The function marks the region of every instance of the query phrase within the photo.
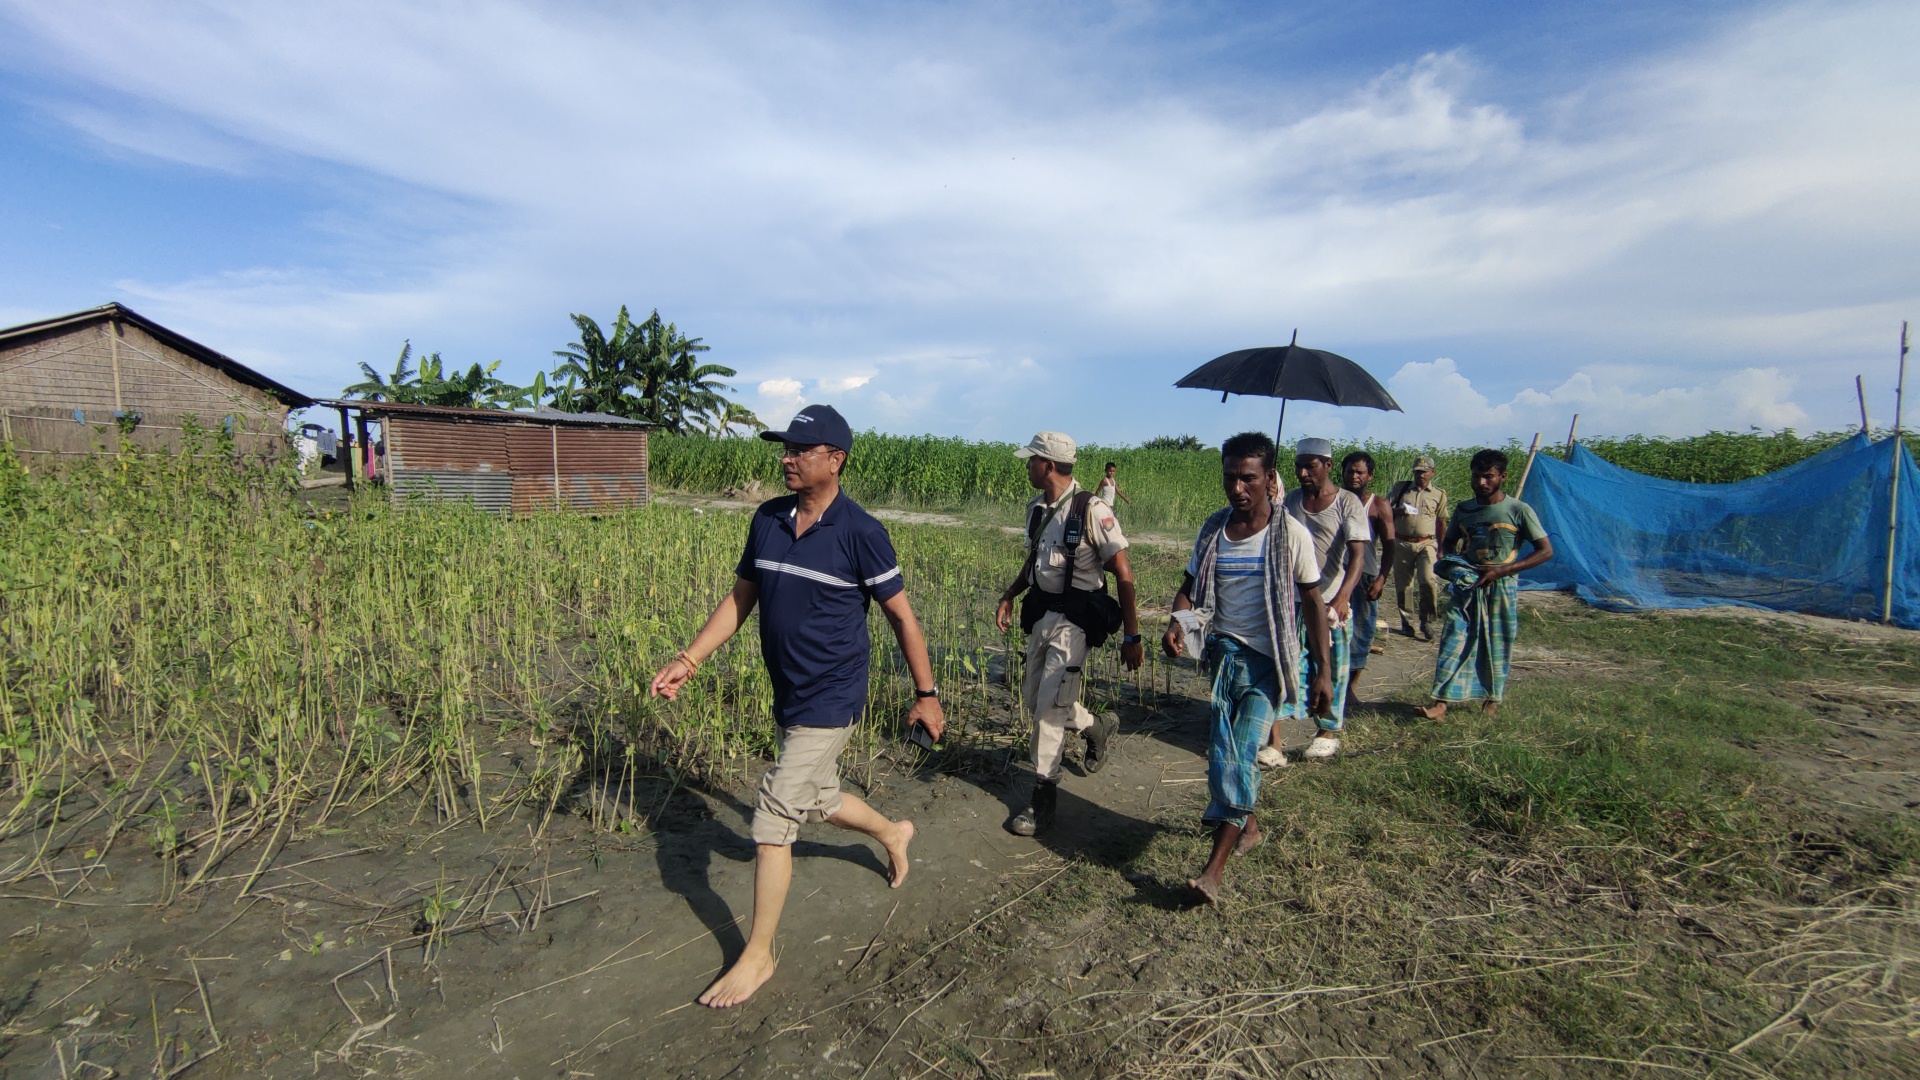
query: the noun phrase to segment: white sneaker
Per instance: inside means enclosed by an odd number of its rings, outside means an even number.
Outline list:
[[[1282,768],[1290,766],[1290,762],[1282,751],[1270,744],[1260,748],[1256,756],[1257,763],[1264,768]]]
[[[1324,759],[1333,757],[1339,750],[1341,743],[1340,738],[1323,735],[1319,735],[1312,739],[1308,746],[1302,753],[1302,758],[1313,759]]]

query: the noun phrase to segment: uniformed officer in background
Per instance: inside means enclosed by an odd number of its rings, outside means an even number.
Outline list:
[[[1447,522],[1447,501],[1445,491],[1433,486],[1434,464],[1431,457],[1417,458],[1410,481],[1396,483],[1387,497],[1392,508],[1396,553],[1393,569],[1401,633],[1412,637],[1415,631],[1408,617],[1414,606],[1409,603],[1409,588],[1413,587],[1419,620],[1419,637],[1431,641],[1429,623],[1436,615],[1440,584],[1434,570],[1439,556],[1438,538],[1445,534]]]
[[[1035,779],[1027,806],[1007,823],[1015,835],[1032,836],[1049,828],[1054,818],[1067,732],[1082,732],[1087,742],[1082,763],[1089,774],[1105,766],[1119,718],[1111,712],[1095,717],[1080,700],[1087,653],[1123,626],[1122,661],[1128,670],[1137,670],[1145,658],[1138,627],[1134,580],[1126,552],[1127,544],[1108,503],[1080,488],[1073,475],[1077,444],[1065,434],[1043,430],[1015,454],[1025,459],[1029,481],[1039,492],[1027,508],[1027,558],[1016,580],[1001,597],[994,619],[1003,632],[1011,628],[1014,600],[1024,594],[1020,622],[1028,637],[1023,695],[1034,722],[1030,747]],[[1105,592],[1105,574],[1115,577],[1117,602]]]

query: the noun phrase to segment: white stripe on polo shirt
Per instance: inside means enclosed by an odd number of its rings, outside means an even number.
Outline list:
[[[873,586],[897,576],[901,573],[900,568],[897,566],[879,575],[865,579],[863,583],[869,587]]]
[[[857,584],[825,573],[801,566],[764,559],[755,559],[755,567],[760,570],[791,574],[841,588],[858,588]],[[889,575],[883,575],[869,581],[870,585],[886,579]],[[889,573],[899,573],[897,568]]]

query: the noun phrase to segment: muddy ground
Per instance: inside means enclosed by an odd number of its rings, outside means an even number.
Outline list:
[[[880,849],[856,835],[812,827],[798,846],[777,977],[746,1006],[716,1013],[692,1000],[740,949],[751,899],[750,785],[707,791],[650,780],[625,801],[646,809],[649,829],[631,834],[592,829],[578,812],[441,826],[396,800],[289,841],[250,882],[259,848],[241,852],[209,887],[178,897],[174,869],[125,836],[109,852],[68,851],[50,873],[9,885],[0,899],[0,1077],[239,1076],[603,1077],[1112,1075],[1120,1068],[1099,1052],[1121,1036],[1098,1022],[1129,1002],[1200,991],[1176,941],[1121,942],[1069,900],[1033,901],[1066,875],[1093,873],[1144,906],[1183,912],[1189,903],[1176,873],[1141,868],[1140,855],[1165,829],[1189,830],[1195,859],[1205,851],[1194,822],[1205,799],[1204,706],[1192,681],[1122,706],[1123,732],[1112,765],[1094,777],[1080,773],[1074,748],[1056,830],[1036,843],[1004,832],[1021,771],[1010,750],[877,764],[871,786],[849,785],[888,815],[916,821],[912,874],[901,890],[888,889]],[[1289,1047],[1270,1071],[1306,1076],[1503,1075],[1486,1030],[1438,1001],[1420,1022],[1362,1007],[1293,1009],[1285,1018]],[[1807,686],[1832,738],[1781,759],[1842,803],[1909,812],[1920,802],[1920,710],[1893,690]],[[1411,696],[1431,672],[1432,646],[1385,634],[1363,697]],[[1407,705],[1356,708],[1357,751]],[[1233,929],[1210,911],[1192,911],[1193,936],[1233,950]],[[1580,659],[1522,651],[1516,668],[1545,672]],[[0,866],[26,854],[31,836],[0,844]],[[1078,1025],[1092,1033],[1079,1042],[1036,1038]],[[1544,910],[1530,933],[1551,938],[1555,914]],[[1287,732],[1290,747],[1311,735],[1304,727]],[[1583,1072],[1563,1062],[1540,1076]],[[1339,760],[1292,769],[1340,769]]]

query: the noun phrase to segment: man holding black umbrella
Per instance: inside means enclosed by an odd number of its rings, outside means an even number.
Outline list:
[[[1328,715],[1315,717],[1319,730],[1301,754],[1305,759],[1330,759],[1340,748],[1349,683],[1352,636],[1352,597],[1364,569],[1365,553],[1371,534],[1363,503],[1334,479],[1331,441],[1318,438],[1301,439],[1296,448],[1295,473],[1301,486],[1285,496],[1285,511],[1311,534],[1321,569],[1320,599],[1327,605],[1330,626],[1328,658],[1334,693]],[[1276,725],[1265,758],[1285,760],[1280,751],[1280,728]],[[1309,714],[1304,702],[1291,702],[1285,715],[1302,718]],[[1320,675],[1309,656],[1308,677]]]

